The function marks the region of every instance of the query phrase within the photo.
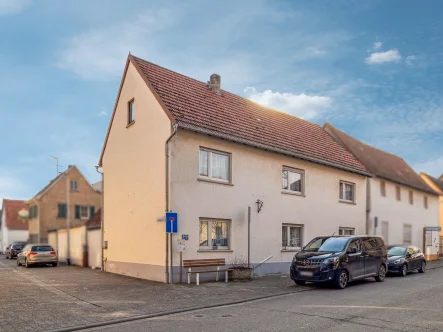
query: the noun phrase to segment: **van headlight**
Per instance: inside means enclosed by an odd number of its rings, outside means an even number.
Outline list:
[[[328,258],[323,261],[324,264],[333,264],[337,263],[339,259],[338,257],[333,257],[335,258]]]

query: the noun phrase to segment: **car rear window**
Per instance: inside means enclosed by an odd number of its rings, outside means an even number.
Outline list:
[[[33,246],[31,249],[31,251],[37,252],[54,251],[54,249],[50,246]]]

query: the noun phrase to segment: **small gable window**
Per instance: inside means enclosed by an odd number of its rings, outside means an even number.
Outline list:
[[[134,99],[133,99],[128,102],[128,125],[132,124],[135,120],[135,114]]]
[[[71,191],[78,191],[78,185],[77,181],[73,180],[71,180],[70,183],[70,187]]]

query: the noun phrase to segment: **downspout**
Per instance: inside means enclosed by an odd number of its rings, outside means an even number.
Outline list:
[[[102,181],[101,202],[101,229],[101,271],[105,271],[104,262],[104,173],[100,171],[99,170],[100,166],[95,166],[97,173],[101,174]]]
[[[370,228],[371,208],[371,178],[367,177],[366,180],[366,234],[369,235],[370,235],[371,227]]]
[[[173,122],[173,131],[165,143],[165,212],[169,212],[169,143],[174,136],[177,132],[177,124]],[[165,233],[166,250],[165,255],[165,275],[166,283],[169,283],[169,266],[168,258],[169,254],[168,241],[168,233]],[[173,266],[172,259],[172,234],[171,237],[171,274],[173,274],[172,270]],[[166,223],[166,218],[165,221]]]

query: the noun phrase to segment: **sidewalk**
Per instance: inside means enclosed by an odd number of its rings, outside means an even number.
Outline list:
[[[438,260],[434,261],[428,261],[427,264],[427,269],[432,269],[439,268],[443,267],[443,257]]]

